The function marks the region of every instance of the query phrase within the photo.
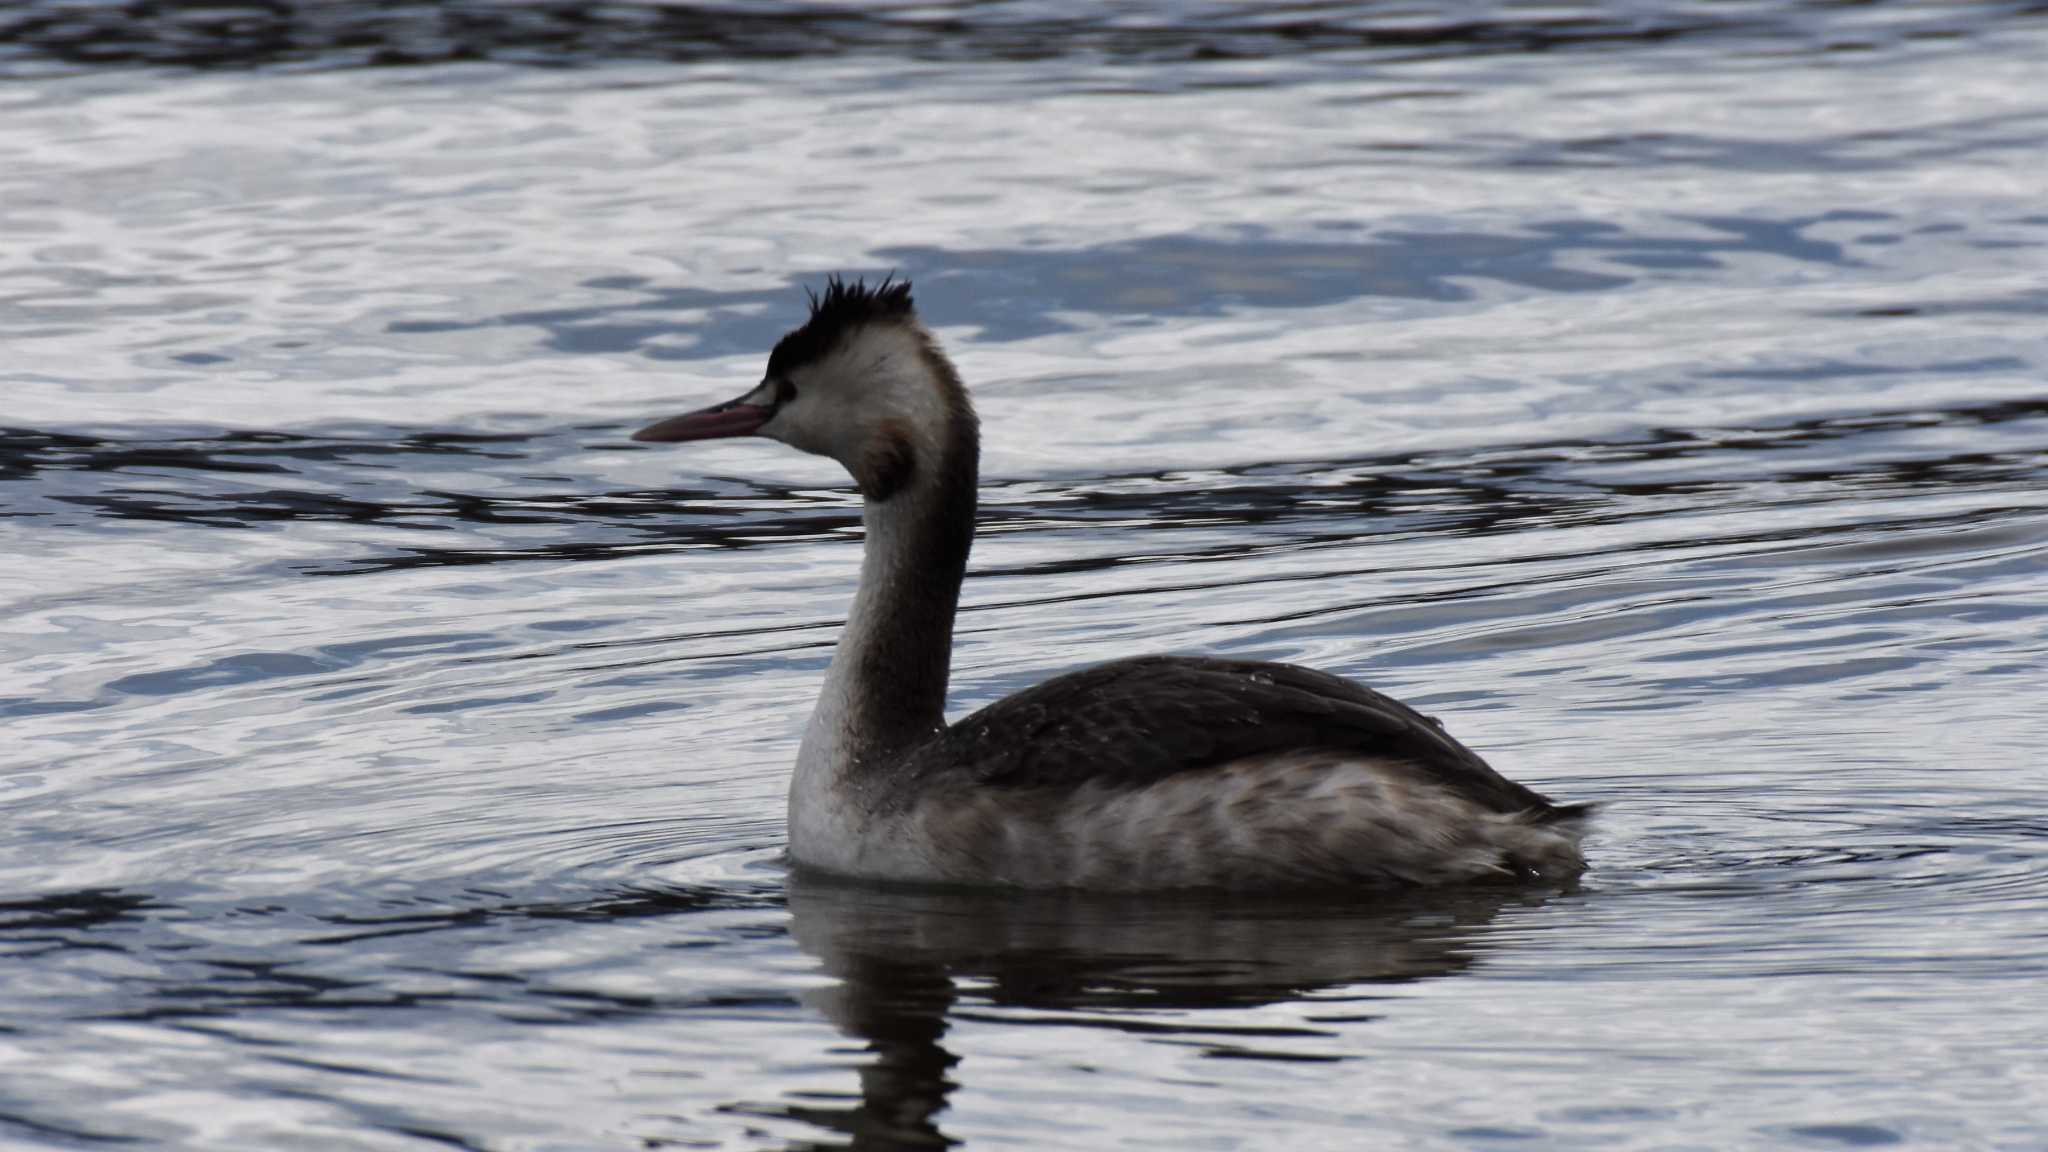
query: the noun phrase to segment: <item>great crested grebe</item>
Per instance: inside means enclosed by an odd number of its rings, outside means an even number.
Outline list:
[[[1428,717],[1361,684],[1288,664],[1160,655],[1123,659],[1059,676],[947,725],[944,714],[956,606],[976,523],[979,423],[955,369],[915,314],[909,282],[847,283],[832,278],[805,322],[774,346],[761,384],[740,398],[643,427],[634,440],[668,442],[760,435],[839,461],[862,492],[866,545],[857,593],[801,745],[789,795],[789,854],[796,866],[864,879],[1038,888],[1124,889],[1346,887],[1569,878],[1585,868],[1578,846],[1589,805],[1559,805],[1497,773]]]

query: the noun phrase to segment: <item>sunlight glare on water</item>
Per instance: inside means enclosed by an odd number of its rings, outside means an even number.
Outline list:
[[[1775,4],[1382,10],[954,5],[836,16],[600,4],[573,21],[542,5],[339,5],[255,10],[27,3],[0,21],[0,653],[0,1145],[222,1149],[787,1147],[2038,1148],[2048,1143],[2048,705],[2048,208],[2048,29],[2028,6]],[[1603,809],[1579,886],[1329,901],[1131,900],[881,891],[789,877],[780,864],[787,771],[859,565],[859,504],[835,466],[757,442],[655,450],[625,440],[632,426],[745,390],[824,274],[904,274],[973,388],[985,433],[981,522],[955,652],[953,715],[1085,662],[1160,649],[1295,661],[1355,677],[1424,708],[1516,780]]]

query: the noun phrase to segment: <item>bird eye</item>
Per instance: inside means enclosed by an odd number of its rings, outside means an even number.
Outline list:
[[[776,383],[776,402],[778,406],[789,403],[797,397],[797,388],[787,377],[779,379]]]

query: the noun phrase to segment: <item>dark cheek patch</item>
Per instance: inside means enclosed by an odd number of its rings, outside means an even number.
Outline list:
[[[916,473],[916,459],[912,441],[906,429],[894,420],[883,422],[878,431],[874,445],[867,451],[858,481],[863,497],[877,502],[887,500],[910,484]]]

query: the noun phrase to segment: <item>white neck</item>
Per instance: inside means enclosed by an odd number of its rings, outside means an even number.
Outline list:
[[[862,743],[872,743],[871,706],[864,702],[889,686],[872,679],[889,645],[890,604],[906,570],[918,563],[907,546],[912,535],[906,522],[908,495],[883,505],[865,503],[863,509],[865,544],[857,589],[799,752],[798,774],[837,774],[853,768]],[[950,625],[946,634],[948,664],[950,659]]]
[[[977,447],[970,417],[916,466],[915,480],[887,499],[864,501],[865,548],[858,590],[801,747],[790,793],[791,845],[801,858],[805,845],[823,842],[846,807],[869,808],[886,797],[870,794],[909,750],[942,728],[955,614],[975,517]]]

